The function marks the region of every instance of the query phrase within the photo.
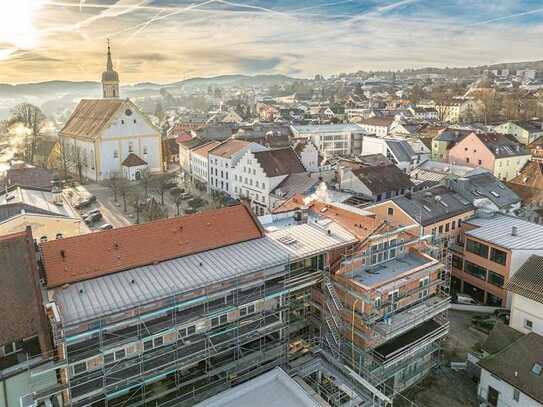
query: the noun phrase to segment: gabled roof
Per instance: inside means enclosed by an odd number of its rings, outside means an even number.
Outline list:
[[[537,374],[533,371],[535,363],[543,367],[543,337],[535,333],[531,333],[523,336],[501,351],[480,361],[479,365],[484,369],[503,380],[538,402],[543,404],[543,374]]]
[[[393,123],[395,119],[392,117],[371,117],[373,118],[364,119],[359,122],[359,124],[364,125],[368,125],[385,127],[389,127]]]
[[[494,177],[493,173],[487,172],[477,172],[478,168],[471,173],[462,178],[454,179],[449,182],[449,187],[462,195],[467,199],[472,201],[475,199],[487,198],[499,208],[507,208],[520,202],[520,197],[503,183]]]
[[[27,231],[8,235],[0,236],[0,295],[1,299],[0,314],[0,319],[2,326],[0,330],[0,345],[20,340],[37,335],[43,326],[44,311],[41,305],[42,300],[39,296],[38,275],[33,241],[31,232],[29,228]]]
[[[279,185],[270,193],[276,195],[282,199],[289,199],[297,194],[305,194],[310,191],[313,191],[314,187],[320,182],[318,173],[295,173],[289,175],[279,183]]]
[[[206,158],[208,157],[209,151],[220,145],[220,141],[211,141],[209,142],[201,145],[193,149],[192,150],[192,154],[196,154]]]
[[[122,166],[129,167],[134,167],[147,165],[147,162],[134,153],[129,153],[127,157],[125,158],[121,164]]]
[[[39,167],[25,167],[21,168],[11,168],[6,171],[6,182],[8,187],[16,185],[23,187],[37,188],[51,190],[52,188],[52,183],[55,178],[54,174],[50,171]]]
[[[543,304],[543,257],[541,256],[533,255],[528,258],[514,275],[508,281],[505,286],[506,289],[514,293]]]
[[[529,151],[520,143],[512,138],[512,136],[496,133],[473,133],[490,151],[496,158],[513,157],[513,156],[528,155]]]
[[[305,172],[305,169],[299,158],[291,147],[286,148],[272,149],[263,151],[253,152],[254,155],[267,177],[272,177]]]
[[[123,105],[130,102],[120,99],[82,99],[79,103],[64,126],[59,133],[60,136],[64,136],[89,139],[96,139],[102,130],[103,131]]]
[[[43,261],[48,287],[55,287],[75,282],[94,278],[129,269],[159,262],[262,237],[263,233],[260,225],[250,210],[243,204],[180,217],[164,219],[145,224],[135,225],[47,242],[42,244]]]
[[[386,139],[385,141],[388,147],[392,153],[399,162],[410,162],[412,158],[416,156],[416,154],[411,145],[405,140]]]
[[[414,185],[407,174],[406,174],[394,165],[387,165],[385,166],[362,166],[358,168],[354,168],[352,171],[355,176],[375,195],[391,191],[396,191],[402,189],[411,189]]]
[[[493,328],[488,335],[486,339],[481,346],[482,350],[486,352],[491,355],[499,352],[523,336],[523,334],[500,321],[497,321]]]

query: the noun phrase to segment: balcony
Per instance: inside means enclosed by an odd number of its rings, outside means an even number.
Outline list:
[[[450,305],[450,296],[435,295],[428,298],[422,302],[392,315],[386,316],[383,320],[376,323],[374,327],[374,332],[384,339],[388,340],[401,334],[447,310]]]

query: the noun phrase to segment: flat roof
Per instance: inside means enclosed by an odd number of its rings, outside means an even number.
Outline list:
[[[317,401],[310,396],[301,386],[279,367],[278,367],[253,379],[242,384],[222,392],[196,405],[196,407],[254,407],[259,405],[269,407],[316,407],[320,405]]]
[[[350,278],[366,287],[378,286],[390,281],[403,277],[406,272],[410,272],[423,266],[429,265],[433,263],[438,264],[437,260],[414,253],[409,253],[401,257],[397,257],[393,259],[375,266],[363,266],[351,272],[345,274],[346,277]]]
[[[507,249],[543,249],[543,225],[539,225],[513,216],[496,213],[489,217],[475,217],[465,222],[471,225],[477,226],[477,228],[465,232],[465,235],[488,242]],[[517,227],[517,235],[513,237],[512,232],[513,227]]]
[[[312,125],[292,126],[292,131],[296,133],[313,133],[315,134],[322,133],[353,132],[354,131],[365,132],[363,128],[356,124],[352,124],[349,123],[345,124],[334,124],[316,125]]]

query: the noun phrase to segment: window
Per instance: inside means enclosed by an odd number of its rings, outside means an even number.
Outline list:
[[[478,164],[481,165],[482,165],[482,160],[478,160]]]
[[[158,347],[163,345],[163,337],[158,337],[154,339],[154,347]]]
[[[148,154],[148,147],[144,146],[143,149],[143,154],[146,155]]]
[[[126,351],[123,349],[121,349],[115,352],[115,360],[119,360],[125,358],[126,354]]]
[[[470,239],[467,239],[466,244],[466,250],[471,253],[476,254],[482,257],[487,258],[488,258],[488,254],[489,248],[488,246]]]
[[[114,150],[113,154],[113,158],[117,159],[118,157],[118,151],[116,150]]]
[[[115,356],[113,352],[104,355],[104,364],[108,364],[114,361],[115,360]]]
[[[379,308],[380,310],[381,304],[381,299],[382,298],[379,297],[375,298],[374,303],[374,309],[378,310]]]
[[[211,319],[211,323],[212,327],[214,327],[218,326],[227,322],[227,315],[225,314],[218,317],[213,318]]]
[[[137,121],[136,120],[135,118],[133,121],[133,122],[135,125]]]
[[[429,292],[428,288],[429,284],[429,277],[425,277],[425,278],[419,280],[419,288],[421,289],[419,292],[419,299],[423,298],[427,296],[428,296]]]
[[[454,255],[452,257],[452,265],[454,268],[462,270],[463,268],[463,260],[461,257]]]
[[[189,326],[187,329],[187,335],[189,336],[195,334],[196,330],[195,326],[193,325],[194,326]]]
[[[4,354],[7,355],[14,353],[15,353],[15,347],[13,343],[9,343],[5,345],[4,346]]]
[[[445,226],[445,233],[448,233],[449,231],[449,224],[448,222]]]
[[[121,124],[125,125],[123,124],[125,124],[124,120],[121,120]]]
[[[520,394],[519,390],[515,389],[513,391],[513,397],[514,401],[518,402],[520,398]]]
[[[394,212],[393,208],[388,208],[387,212],[388,214],[388,215],[392,216]]]
[[[456,222],[454,221],[452,221],[451,224],[451,229],[454,230],[455,230],[456,226]]]
[[[488,274],[488,282],[498,287],[503,287],[504,283],[504,277],[499,274],[492,271],[489,271]]]
[[[143,343],[144,347],[144,351],[147,351],[153,349],[153,342],[152,340],[148,340]]]
[[[128,149],[129,153],[132,153],[133,151],[133,142],[129,142]]]
[[[59,239],[63,239],[63,237],[62,233],[57,233],[56,236],[57,241]]]
[[[490,259],[494,262],[503,265],[506,265],[507,253],[505,252],[495,248],[491,248],[490,253]]]
[[[524,321],[524,327],[527,329],[532,330],[533,328],[533,321],[526,319]]]
[[[532,371],[532,373],[538,376],[541,376],[543,370],[543,366],[542,365],[538,363],[534,363],[534,364],[531,371]]]
[[[78,363],[73,366],[73,371],[75,375],[85,372],[87,369],[86,362],[80,362],[82,363]]]
[[[465,272],[474,276],[482,280],[486,281],[486,277],[487,271],[484,267],[481,267],[477,265],[466,260],[465,261],[464,268],[464,272]]]
[[[469,163],[470,162],[470,158],[468,156],[466,159],[466,163]]]
[[[443,225],[440,225],[438,230],[439,230],[440,235],[442,232],[443,234]]]

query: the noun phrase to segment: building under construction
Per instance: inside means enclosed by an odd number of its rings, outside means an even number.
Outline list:
[[[50,363],[31,372],[34,379],[56,370],[59,383],[26,396],[23,404],[55,403],[74,406],[190,406],[279,366],[302,384],[323,405],[380,406],[391,405],[395,395],[425,375],[438,361],[440,339],[447,333],[447,275],[442,262],[425,252],[434,248],[404,228],[393,227],[366,212],[315,202],[257,220],[244,205],[49,242],[42,245],[43,288],[56,351]]]

